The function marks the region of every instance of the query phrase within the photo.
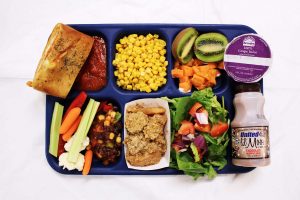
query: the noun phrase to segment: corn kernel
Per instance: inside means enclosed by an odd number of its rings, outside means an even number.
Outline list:
[[[124,75],[122,74],[118,74],[118,78],[121,79],[125,78],[124,77]]]
[[[157,91],[158,90],[158,86],[154,86],[156,87],[152,88],[153,91]]]
[[[123,44],[125,44],[125,40],[124,39],[120,39],[120,43]]]
[[[133,61],[134,59],[134,55],[133,57],[131,53],[131,57],[130,55],[127,60],[129,61]]]
[[[115,118],[116,112],[115,111],[111,111],[110,114],[111,117],[114,118]]]
[[[127,85],[126,89],[128,90],[132,90],[132,85]]]
[[[104,122],[104,126],[110,126],[110,121],[106,120]]]
[[[138,79],[136,78],[134,78],[132,82],[134,83],[138,83]]]
[[[163,56],[164,55],[166,54],[166,50],[164,49],[163,49],[159,51],[159,54]]]
[[[160,56],[160,59],[159,60],[163,63],[165,61],[165,57],[164,56]]]
[[[146,87],[145,91],[148,93],[152,92],[151,91],[151,88],[150,87]]]
[[[166,76],[166,72],[162,71],[158,74],[162,77]]]
[[[118,143],[121,143],[121,137],[119,135],[116,139],[117,144]]]
[[[139,69],[140,72],[144,72],[145,70],[146,69],[142,67],[140,68]]]
[[[155,83],[150,83],[150,88],[153,89],[157,86],[156,85]]]
[[[110,121],[111,121],[111,116],[107,115],[109,116],[106,116],[105,120]]]
[[[109,135],[109,139],[112,140],[114,137],[115,135],[112,131]]]
[[[98,120],[101,121],[105,119],[105,116],[103,115],[98,115]]]

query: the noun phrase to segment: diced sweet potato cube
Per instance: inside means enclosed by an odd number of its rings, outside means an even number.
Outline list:
[[[194,66],[192,67],[194,74],[197,74],[201,72],[200,68],[202,67],[199,66]]]
[[[183,70],[176,68],[172,70],[171,73],[173,78],[179,78],[183,77],[184,73]]]
[[[185,65],[182,66],[183,74],[185,76],[193,76],[194,72],[193,73],[193,68],[189,66]]]
[[[199,75],[198,74],[194,74],[194,75],[191,80],[192,84],[196,87],[204,84],[205,83],[205,79]]]
[[[184,76],[180,78],[179,77],[179,82],[183,82],[190,81],[190,78],[188,76]]]
[[[180,82],[179,84],[179,88],[183,90],[185,92],[190,92],[192,87],[192,83],[189,81],[185,81],[187,82]]]
[[[209,80],[210,76],[208,70],[200,70],[200,72],[196,74],[202,77],[207,80]]]

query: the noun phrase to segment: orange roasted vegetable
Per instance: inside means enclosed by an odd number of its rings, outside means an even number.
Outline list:
[[[183,92],[190,92],[192,87],[192,83],[188,80],[189,81],[181,82],[179,84],[179,88],[182,89]]]
[[[172,77],[173,78],[181,78],[185,75],[184,74],[183,70],[176,68],[171,71]]]
[[[180,66],[180,62],[176,61],[175,64],[174,68],[172,71],[172,77],[174,78],[178,78],[179,80],[179,89],[180,89],[184,92],[190,92],[193,86],[199,90],[201,90],[208,87],[212,87],[216,85],[216,77],[220,75],[220,73],[217,68],[218,66],[223,64],[213,62],[204,64],[204,62],[200,60],[196,59],[191,59],[187,64],[181,65]]]
[[[193,76],[194,72],[193,73],[193,68],[189,66],[185,65],[183,65],[182,68],[184,76]]]

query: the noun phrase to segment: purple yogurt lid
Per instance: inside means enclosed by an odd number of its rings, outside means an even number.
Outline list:
[[[269,46],[266,41],[256,34],[244,34],[233,39],[227,46],[225,50],[224,57],[224,68],[228,75],[238,82],[250,83],[259,81],[270,67],[272,62],[271,55],[271,51]]]

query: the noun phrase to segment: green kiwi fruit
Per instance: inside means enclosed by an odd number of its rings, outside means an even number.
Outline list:
[[[223,60],[224,54],[225,49],[228,42],[227,38],[222,34],[218,33],[205,33],[207,34],[202,34],[195,40],[194,47],[194,52],[197,58],[202,61],[207,62],[215,62]]]
[[[197,30],[191,27],[187,28],[186,28],[179,32],[179,33],[175,38],[172,44],[172,53],[174,57],[184,64],[188,62],[192,59],[193,55],[193,53],[192,49],[195,41],[198,35],[198,34]]]

